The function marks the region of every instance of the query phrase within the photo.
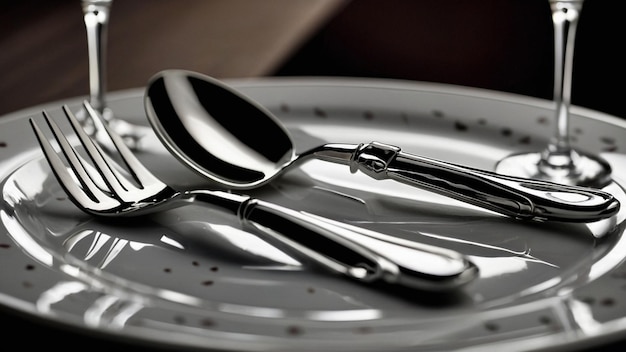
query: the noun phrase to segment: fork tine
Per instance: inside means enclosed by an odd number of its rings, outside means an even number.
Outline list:
[[[100,114],[93,108],[89,102],[85,100],[83,103],[85,109],[94,121],[95,125],[104,130],[107,134],[115,147],[119,153],[121,158],[126,165],[128,170],[140,186],[157,184],[162,185],[162,182],[158,179],[139,161],[120,136],[116,133],[112,132],[108,125]],[[75,118],[73,123],[78,126],[78,123]]]
[[[68,169],[48,140],[37,123],[31,118],[30,123],[43,152],[59,182],[74,203],[80,208],[88,210],[93,210],[110,208],[120,204],[112,201],[111,197],[99,188],[92,180],[72,147],[58,127],[44,110],[43,114],[59,145],[73,173],[72,175]],[[79,180],[78,184],[75,180]]]
[[[112,193],[119,198],[134,187],[130,186],[120,174],[111,165],[111,163],[106,161],[104,157],[104,153],[98,145],[89,137],[80,124],[75,116],[65,104],[63,110],[74,131],[85,149],[86,154],[90,157],[96,167],[95,168],[99,174],[100,174]]]

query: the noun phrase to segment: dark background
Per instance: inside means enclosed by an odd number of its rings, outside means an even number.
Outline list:
[[[440,82],[498,90],[548,99],[552,99],[553,83],[553,42],[551,12],[546,0],[473,0],[420,1],[402,0],[358,0],[350,3],[344,11],[340,12],[277,71],[275,75],[325,75],[381,77]],[[623,103],[625,70],[623,47],[625,40],[624,16],[625,2],[606,0],[587,0],[584,5],[576,33],[572,95],[572,103],[626,118],[626,108]]]
[[[548,99],[552,99],[553,41],[549,7],[546,0],[367,0],[342,1],[334,12],[320,21],[313,31],[302,33],[299,41],[274,56],[271,63],[255,70],[246,70],[245,64],[231,69],[232,57],[224,56],[211,43],[223,34],[211,37],[208,26],[215,21],[238,21],[238,12],[230,18],[211,18],[211,13],[197,9],[220,1],[198,0],[117,0],[113,3],[108,45],[108,88],[112,90],[141,87],[158,70],[168,68],[186,68],[221,78],[257,76],[351,76],[391,78],[448,83],[497,90]],[[85,34],[78,0],[27,0],[23,1],[3,1],[0,8],[0,115],[35,105],[87,94],[88,82]],[[625,65],[623,51],[624,39],[623,18],[625,2],[618,0],[586,0],[579,25],[576,46],[572,103],[621,117],[626,117],[626,107],[623,103]],[[0,318],[5,345],[18,335],[21,348],[57,347],[71,350],[91,348],[147,350],[134,345],[71,332],[4,311]],[[595,349],[605,351],[623,351],[626,346],[620,343]],[[276,16],[273,1],[267,0],[268,11],[257,16]],[[245,1],[238,1],[240,11],[245,11]],[[248,39],[252,48],[255,40],[253,36]],[[186,19],[171,23],[172,18]]]
[[[285,8],[285,1],[223,0],[119,0],[113,4],[108,34],[107,79],[109,91],[144,86],[151,75],[165,68],[185,68],[220,78],[293,75],[306,76],[317,75],[379,77],[440,82],[497,90],[551,99],[553,86],[553,40],[549,6],[545,0],[320,0],[338,4],[334,10],[321,17],[315,25],[295,36],[297,40],[284,44],[272,41],[272,26],[286,32],[302,15],[308,0],[292,0],[287,3],[300,4],[301,12]],[[0,11],[0,115],[33,105],[86,94],[88,90],[86,43],[81,11],[77,0],[24,0],[1,2]],[[623,16],[626,4],[623,0],[586,0],[578,26],[571,103],[626,118],[626,107],[623,103],[625,69]],[[231,12],[216,6],[223,3],[232,4]]]

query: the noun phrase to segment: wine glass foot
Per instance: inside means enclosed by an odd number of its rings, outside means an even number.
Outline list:
[[[109,108],[104,108],[102,114],[109,127],[114,131],[120,135],[128,147],[135,151],[141,151],[144,145],[143,140],[149,137],[152,132],[151,127],[133,124],[122,119],[114,117],[112,110]],[[106,147],[113,147],[110,142],[110,140],[103,129],[98,128],[85,109],[81,108],[76,114],[77,119],[79,120],[87,133],[102,145]]]
[[[539,179],[563,184],[599,188],[603,188],[611,182],[611,169],[610,164],[599,156],[587,154],[571,150],[566,156],[562,153],[556,154],[549,152],[532,152],[515,154],[508,156],[501,160],[496,164],[495,171],[501,174],[520,177]]]

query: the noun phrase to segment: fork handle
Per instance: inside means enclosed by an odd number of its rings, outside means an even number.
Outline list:
[[[195,200],[217,205],[238,215],[243,224],[258,230],[275,244],[332,271],[362,282],[371,282],[382,281],[427,291],[442,291],[456,288],[470,281],[477,276],[478,268],[461,254],[452,250],[407,240],[351,225],[308,213],[286,208],[279,205],[245,196],[219,191],[198,191],[189,192]]]

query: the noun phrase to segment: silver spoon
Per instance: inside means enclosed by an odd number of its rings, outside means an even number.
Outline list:
[[[296,163],[314,159],[349,165],[351,172],[360,171],[375,179],[391,179],[428,190],[515,218],[526,219],[580,222],[591,222],[614,216],[619,209],[619,201],[610,194],[596,189],[558,184],[546,181],[507,176],[402,152],[399,147],[376,142],[361,144],[325,144],[296,155],[289,133],[271,112],[219,80],[194,72],[183,70],[164,70],[152,77],[146,90],[145,105],[148,119],[158,137],[174,156],[200,174],[231,189],[250,189],[266,184]]]

